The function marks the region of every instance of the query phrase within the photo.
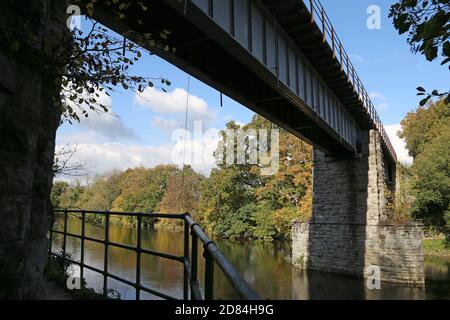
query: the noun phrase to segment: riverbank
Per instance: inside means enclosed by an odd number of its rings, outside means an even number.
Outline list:
[[[424,254],[430,256],[435,256],[445,258],[449,258],[450,260],[450,248],[446,247],[445,244],[445,238],[426,238],[423,240],[423,244]]]
[[[44,278],[42,300],[105,300],[104,296],[98,293],[93,289],[87,287],[83,279],[81,284],[82,288],[75,290],[69,290],[67,286],[67,282],[70,275],[68,274],[67,270],[70,264],[66,262],[62,261],[62,259],[58,257],[52,256],[48,261],[44,273]]]

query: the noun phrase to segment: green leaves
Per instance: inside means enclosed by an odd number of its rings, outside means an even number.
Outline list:
[[[219,164],[217,169],[212,172],[209,179],[205,180],[200,199],[199,214],[204,226],[214,231],[216,235],[228,238],[261,239],[269,241],[276,239],[288,239],[290,235],[290,227],[293,220],[306,220],[311,215],[312,169],[312,156],[311,147],[285,131],[281,131],[279,140],[280,164],[278,173],[272,176],[262,176],[260,166],[247,164],[233,165]],[[270,122],[259,116],[254,116],[251,122],[241,128],[241,126],[232,121],[226,124],[226,129],[243,130],[249,130],[266,129],[271,130],[272,126]],[[235,148],[248,149],[248,141],[235,141]],[[223,143],[226,138],[224,130],[220,134]],[[221,159],[218,148],[215,154],[217,158]]]
[[[100,104],[101,93],[108,95],[116,90],[135,90],[142,93],[147,86],[151,87],[155,86],[152,80],[161,80],[160,88],[165,91],[164,87],[171,85],[170,81],[163,78],[149,78],[130,73],[131,67],[142,58],[142,48],[130,41],[126,40],[127,32],[120,36],[107,29],[92,19],[88,19],[92,25],[84,31],[76,30],[72,33],[73,40],[72,45],[72,54],[67,63],[66,74],[61,84],[62,86],[61,101],[68,106],[63,106],[63,117],[71,123],[71,120],[80,121],[80,115],[88,117],[88,111],[101,112],[109,112],[109,107]],[[127,11],[131,2],[117,2],[108,5],[116,5],[118,10]],[[158,45],[166,45],[160,40],[154,40],[151,33],[146,33],[144,37]],[[162,28],[161,32],[167,40],[170,31]],[[96,1],[91,0],[87,5],[93,10]],[[146,11],[146,7],[141,2],[140,6],[142,10]]]
[[[450,63],[448,46],[450,11],[450,2],[446,0],[420,1],[414,0],[400,0],[399,2],[391,6],[389,16],[393,18],[394,25],[400,34],[409,33],[408,42],[414,52],[424,54],[427,60],[432,61],[439,56],[439,49],[442,48],[441,53],[443,60],[442,64]]]
[[[408,32],[408,36],[407,40],[410,45],[413,52],[423,54],[428,61],[433,61],[440,56],[442,57],[441,66],[450,63],[450,44],[449,40],[450,34],[450,1],[446,0],[400,0],[391,6],[389,15],[393,20],[394,25],[400,34]],[[444,98],[447,103],[450,101],[450,91],[444,92],[433,91],[429,94],[422,87],[418,87],[418,96],[425,96],[420,102],[420,106],[424,106],[433,98]]]
[[[419,106],[424,106],[428,101],[430,98],[431,97],[427,97],[427,98],[422,99],[419,104],[421,105]]]
[[[417,95],[420,96],[426,96],[419,103],[421,107],[425,106],[432,98],[437,98],[439,99],[444,98],[444,103],[449,103],[450,101],[450,96],[449,92],[438,92],[437,90],[433,90],[431,93],[427,93],[425,89],[422,87],[418,87],[417,90],[418,91]]]
[[[414,191],[413,215],[427,224],[442,228],[444,226],[450,227],[444,218],[450,203],[450,155],[448,151],[450,138],[450,104],[442,99],[439,102],[431,103],[426,107],[421,107],[413,112],[408,113],[402,123],[402,132],[401,137],[405,139],[407,148],[410,155],[414,157],[414,161],[411,170],[413,175],[411,180]]]

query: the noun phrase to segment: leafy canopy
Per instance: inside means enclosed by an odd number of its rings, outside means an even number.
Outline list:
[[[411,169],[412,179],[412,185],[415,199],[412,210],[413,216],[421,220],[425,223],[442,229],[449,234],[450,220],[450,155],[449,151],[450,137],[450,111],[449,104],[442,100],[430,103],[425,107],[420,107],[413,112],[408,113],[406,117],[402,122],[402,127],[403,131],[400,136],[405,139],[410,155],[414,157],[414,162]]]
[[[408,34],[407,41],[410,46],[413,53],[419,53],[424,55],[428,61],[433,61],[439,57],[442,58],[442,66],[450,63],[450,42],[449,38],[450,32],[450,0],[401,0],[391,6],[389,15],[393,20],[394,26],[400,34]],[[431,97],[445,97],[447,103],[450,102],[449,92],[439,92],[435,90],[428,94],[423,87],[417,87],[418,95],[426,97],[419,103],[424,106]]]

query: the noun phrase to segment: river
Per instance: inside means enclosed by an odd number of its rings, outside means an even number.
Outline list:
[[[398,285],[382,284],[381,290],[367,290],[363,280],[321,272],[304,272],[293,267],[289,261],[290,245],[277,243],[273,244],[258,242],[235,242],[215,238],[217,244],[227,258],[262,297],[268,299],[450,299],[450,259],[425,257],[426,285],[424,289],[407,287]],[[182,298],[183,269],[182,263],[152,256],[142,255],[141,268],[141,283],[148,287],[176,297]],[[152,229],[142,231],[142,244],[143,248],[180,256],[183,254],[183,233]],[[135,281],[136,259],[135,253],[121,248],[109,247],[109,272],[131,281]],[[99,269],[103,269],[104,249],[102,244],[85,241],[85,263]],[[137,230],[111,224],[110,229],[110,241],[136,246]],[[238,298],[217,266],[215,270],[214,297],[217,299],[233,299]],[[108,279],[108,286],[119,294],[121,299],[135,299],[135,293],[132,287],[112,279]],[[88,287],[94,288],[98,292],[102,292],[103,276],[85,268],[85,277]],[[81,240],[67,236],[67,251],[73,259],[79,261]],[[86,236],[104,240],[104,228],[86,223]],[[75,217],[68,217],[68,231],[75,234],[81,234],[81,220]],[[62,236],[54,233],[53,242],[53,252],[59,251],[62,246]],[[159,298],[141,291],[141,299],[157,299]],[[202,286],[204,266],[199,264],[199,279]],[[62,230],[62,219],[57,219],[56,229]],[[79,274],[79,269],[73,265],[71,269],[75,275]]]

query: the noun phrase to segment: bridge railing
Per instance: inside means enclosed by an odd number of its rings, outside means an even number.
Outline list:
[[[341,69],[346,73],[348,81],[352,84],[355,91],[358,95],[361,102],[373,123],[375,128],[379,131],[386,146],[394,159],[396,160],[396,154],[394,149],[387,134],[370,97],[365,88],[352,63],[349,55],[344,48],[342,42],[335,31],[335,29],[325,11],[323,6],[319,0],[302,0],[309,9],[311,16],[311,23],[316,23],[321,30],[323,35],[323,42],[327,42],[332,50],[333,56],[339,61]]]
[[[83,279],[85,268],[103,275],[103,294],[106,298],[108,294],[108,278],[110,278],[133,287],[136,293],[136,300],[140,300],[140,292],[143,291],[167,300],[177,300],[177,298],[147,287],[141,284],[141,255],[149,255],[180,262],[183,266],[183,300],[212,300],[214,296],[214,265],[217,264],[241,299],[248,300],[260,300],[259,296],[242,277],[239,273],[228,261],[213,241],[209,238],[195,221],[187,214],[136,213],[82,210],[54,210],[55,213],[64,214],[63,230],[57,230],[52,227],[49,233],[50,241],[49,256],[58,257],[66,263],[80,266],[80,278]],[[142,228],[144,219],[152,218],[173,219],[184,221],[184,246],[183,257],[142,248]],[[109,247],[114,247],[136,252],[136,267],[135,282],[119,277],[108,270]],[[137,217],[137,241],[136,246],[128,245],[111,241],[109,236],[111,216]],[[102,244],[104,248],[104,259],[103,270],[85,263],[85,241]],[[100,215],[104,218],[105,229],[104,240],[86,236],[86,214]],[[80,261],[73,260],[67,253],[67,237],[81,240],[80,255]],[[203,297],[198,278],[198,245],[203,245],[203,255],[205,266],[204,291]],[[68,232],[68,218],[69,214],[81,215],[81,235]],[[54,234],[63,235],[62,252],[53,252],[52,245]]]

